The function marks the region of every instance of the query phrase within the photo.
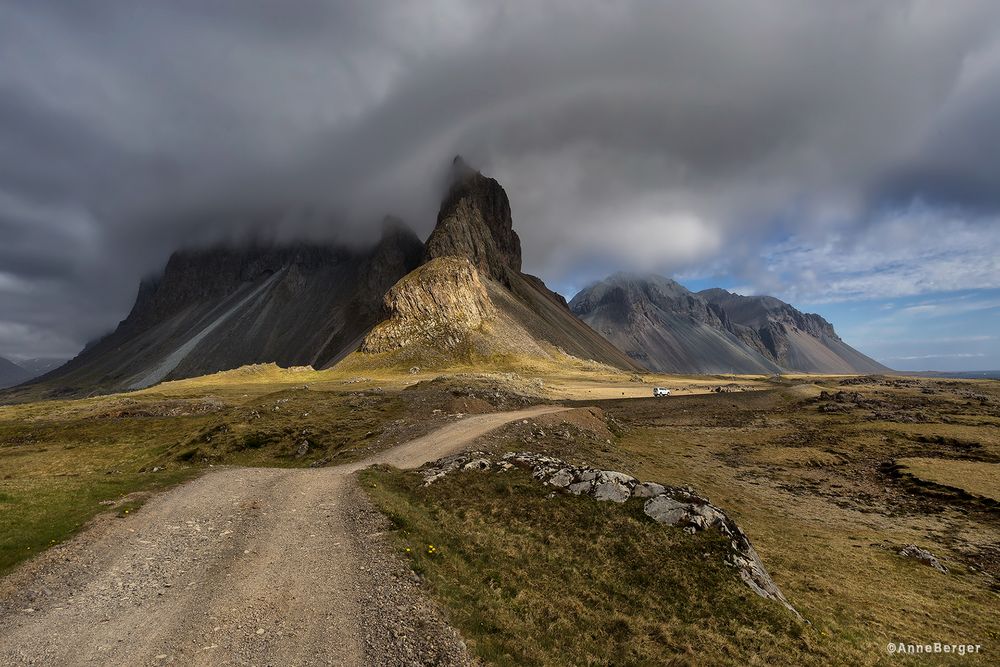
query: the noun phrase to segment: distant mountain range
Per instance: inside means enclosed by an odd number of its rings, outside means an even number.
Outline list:
[[[113,332],[86,347],[76,358],[55,369],[38,367],[29,372],[10,364],[0,368],[13,384],[46,373],[17,391],[21,397],[75,396],[148,387],[165,380],[185,378],[262,362],[325,368],[340,362],[348,366],[443,367],[460,363],[486,368],[586,360],[631,372],[646,370],[686,373],[770,373],[790,371],[837,373],[879,372],[889,370],[845,344],[822,317],[803,313],[772,297],[743,297],[715,289],[695,294],[665,277],[617,274],[580,292],[569,304],[536,277],[521,272],[521,242],[513,227],[509,200],[501,185],[455,158],[451,186],[443,199],[434,230],[425,243],[397,219],[386,218],[380,241],[366,251],[333,244],[254,245],[177,251],[158,277],[142,281],[132,310]]]
[[[45,374],[66,363],[67,359],[41,358],[36,358],[18,362],[13,362],[4,358],[0,357],[0,389],[15,386]]]
[[[790,372],[821,373],[862,373],[885,372],[889,369],[844,343],[829,322],[818,315],[802,313],[790,305],[770,296],[745,297],[716,288],[694,293],[672,280],[660,276],[618,273],[583,290],[570,301],[570,308],[575,314],[638,362],[651,370],[673,373],[767,373]]]
[[[0,357],[0,388],[9,387],[14,386],[26,381],[32,377],[28,371],[16,364],[4,358]]]

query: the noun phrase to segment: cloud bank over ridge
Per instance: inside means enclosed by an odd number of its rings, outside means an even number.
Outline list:
[[[430,231],[449,158],[458,152],[506,185],[525,250],[525,268],[559,285],[580,285],[613,269],[641,267],[679,275],[728,275],[752,291],[769,291],[788,299],[818,303],[1000,287],[1000,128],[1000,6],[992,2],[803,3],[781,0],[707,3],[473,2],[179,1],[154,5],[102,0],[85,6],[14,1],[0,8],[0,343],[0,355],[70,354],[125,315],[139,276],[156,269],[177,246],[253,236],[366,240],[384,213],[399,214],[422,233]]]

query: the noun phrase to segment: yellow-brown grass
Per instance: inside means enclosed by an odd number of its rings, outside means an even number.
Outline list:
[[[953,460],[923,457],[902,458],[897,461],[903,471],[921,480],[943,486],[959,489],[969,494],[1000,502],[1000,464],[966,460]]]
[[[954,455],[958,450],[988,461],[1000,457],[1000,442],[994,425],[1000,405],[1000,385],[969,385],[928,382],[909,387],[877,382],[850,386],[873,404],[841,413],[820,411],[819,391],[840,391],[839,380],[818,379],[821,387],[600,403],[618,439],[610,446],[602,438],[564,437],[532,424],[517,424],[482,439],[476,446],[497,452],[530,449],[633,474],[642,479],[693,487],[730,513],[749,534],[778,585],[811,623],[798,635],[775,633],[773,654],[739,645],[739,638],[694,644],[688,655],[677,655],[668,639],[653,663],[723,664],[732,660],[763,664],[925,664],[928,657],[889,656],[884,647],[890,642],[967,642],[983,646],[981,654],[961,658],[964,664],[993,664],[1000,645],[1000,621],[995,612],[1000,602],[995,583],[1000,567],[995,545],[1000,544],[1000,522],[989,508],[974,509],[929,496],[893,477],[887,466],[898,457],[921,452]],[[426,512],[435,521],[445,513],[486,512],[471,492],[452,491],[446,503],[432,493],[397,482],[398,493],[409,502],[408,540],[424,539],[419,514]],[[439,568],[430,581],[454,614],[467,614],[490,595],[488,589],[455,595],[458,574]],[[916,544],[936,554],[951,571],[946,575],[897,553],[906,544]],[[605,559],[592,571],[596,586],[612,585],[633,562]],[[572,592],[547,581],[532,582],[533,593],[571,608]],[[551,529],[539,528],[537,539],[547,545],[577,544],[572,533],[553,520]],[[448,535],[432,534],[465,550],[483,528],[453,525]],[[509,544],[502,564],[544,558],[545,549]],[[563,654],[555,651],[533,661],[556,664],[587,663],[587,652]],[[762,631],[751,622],[740,629],[753,637]],[[967,401],[969,392],[987,392],[987,399]],[[997,479],[984,474],[980,493]],[[965,462],[978,474],[993,468]],[[508,659],[485,652],[484,656],[500,664]],[[905,421],[920,410],[924,423]],[[569,574],[559,562],[554,578]],[[667,551],[642,557],[673,558]],[[520,627],[526,632],[546,633],[543,629]],[[721,604],[719,614],[734,613]],[[614,535],[594,529],[588,534]],[[890,418],[874,416],[877,409]]]

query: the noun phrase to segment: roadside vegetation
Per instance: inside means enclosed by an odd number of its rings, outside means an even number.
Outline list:
[[[482,373],[473,368],[455,367],[443,378],[439,372],[412,368],[399,371],[373,369],[363,375],[345,370],[314,371],[310,368],[282,369],[273,364],[263,364],[165,384],[141,391],[73,400],[53,400],[0,406],[0,575],[45,548],[68,538],[99,513],[120,514],[139,510],[146,496],[197,475],[214,465],[306,467],[350,462],[421,435],[463,414],[515,408],[549,399],[553,393],[540,379],[511,373]],[[602,387],[599,367],[582,364],[555,375],[564,393],[582,382],[588,387]],[[6,399],[25,398],[16,392]],[[629,377],[615,378],[628,385]]]
[[[71,401],[54,401],[0,408],[0,575],[43,549],[68,538],[101,512],[121,515],[139,510],[148,494],[187,480],[214,465],[299,466],[334,464],[362,457],[434,424],[434,419],[402,421],[405,405],[398,392],[391,396],[371,390],[330,392],[291,387],[268,392],[260,385],[208,393],[193,387],[168,387],[164,393],[146,392]]]
[[[397,530],[397,546],[448,609],[451,622],[461,631],[474,653],[492,665],[550,664],[555,665],[664,665],[694,659],[706,664],[780,663],[790,659],[820,664],[826,651],[785,608],[757,597],[722,562],[726,551],[721,537],[706,532],[691,536],[678,529],[665,529],[644,515],[638,500],[621,506],[563,494],[548,498],[549,492],[521,470],[495,475],[471,472],[457,473],[423,489],[421,476],[383,468],[364,472],[364,485]]]
[[[168,439],[181,436],[179,432],[162,424],[149,423],[128,428],[117,422],[113,427],[98,420],[76,419],[47,421],[40,419],[24,420],[5,411],[0,413],[0,574],[6,573],[17,563],[70,536],[100,512],[138,508],[146,492],[159,490],[197,475],[196,466],[175,464],[154,473],[155,461],[162,459]]]
[[[992,469],[1000,460],[1000,383],[931,381],[900,378],[811,378],[770,391],[600,402],[602,411],[580,410],[517,423],[480,439],[474,447],[489,452],[536,451],[677,486],[689,485],[727,511],[746,530],[777,584],[810,624],[785,623],[780,607],[754,599],[732,603],[743,592],[724,583],[729,569],[699,559],[695,538],[650,523],[635,509],[556,494],[521,475],[463,472],[423,488],[418,474],[371,470],[365,487],[397,526],[397,541],[479,655],[492,664],[927,664],[927,657],[889,656],[887,643],[945,642],[982,644],[981,654],[961,657],[962,664],[994,664],[1000,641],[1000,516],[994,503],[982,501],[997,482]],[[931,552],[949,569],[946,575],[898,552],[911,543]],[[597,600],[611,599],[623,580],[635,591],[637,605],[598,609]],[[695,585],[689,590],[674,587],[684,572]],[[943,485],[965,487],[967,494],[941,493]],[[935,485],[913,483],[912,474],[936,480]],[[701,617],[712,599],[717,618]],[[607,629],[613,618],[621,621],[619,635]],[[938,656],[929,662],[949,664],[955,656]]]

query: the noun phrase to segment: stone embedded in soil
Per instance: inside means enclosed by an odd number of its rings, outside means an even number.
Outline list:
[[[488,470],[491,466],[491,462],[487,459],[483,458],[479,458],[468,462],[463,466],[463,469]]]
[[[651,498],[663,494],[666,490],[665,486],[651,482],[645,482],[636,485],[632,490],[632,496],[636,498]]]
[[[948,569],[943,565],[939,561],[932,553],[915,545],[911,544],[898,551],[899,555],[917,560],[923,564],[936,570],[944,574],[948,574]]]
[[[685,503],[679,502],[665,495],[659,495],[648,500],[644,506],[644,513],[651,518],[659,523],[674,526],[683,525],[687,523],[691,516],[689,511],[691,506]]]
[[[623,503],[631,497],[631,489],[626,485],[617,481],[607,481],[609,482],[598,483],[594,488],[591,494],[593,498],[599,501],[610,501],[618,503]]]
[[[573,481],[572,471],[566,468],[559,471],[548,480],[548,484],[560,488],[564,488],[570,485]]]

